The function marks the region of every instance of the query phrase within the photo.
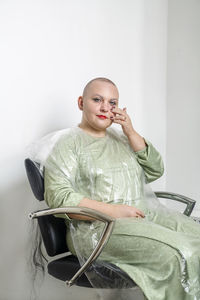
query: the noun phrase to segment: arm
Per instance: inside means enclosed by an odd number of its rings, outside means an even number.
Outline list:
[[[123,110],[119,108],[115,108],[111,110],[115,116],[112,121],[121,125],[124,133],[128,140],[129,144],[133,150],[135,154],[136,159],[143,169],[144,171],[147,182],[149,183],[157,179],[163,175],[164,171],[164,167],[163,162],[161,156],[158,151],[154,148],[152,144],[139,135],[135,130],[132,125],[131,119],[127,113],[125,107]]]
[[[94,209],[99,211],[111,217],[116,218],[135,217],[144,217],[144,214],[140,210],[135,207],[130,206],[122,204],[111,204],[105,203],[98,201],[86,198],[85,198],[81,200],[78,206],[81,206]]]
[[[77,166],[78,166],[77,157],[75,149],[74,140],[69,136],[65,136],[67,137],[62,137],[54,147],[47,160],[45,164],[44,173],[44,188],[45,186],[44,198],[47,204],[51,208],[59,208],[73,206],[78,206],[79,202],[86,196],[83,194],[79,193],[79,191],[75,189],[76,174]],[[63,214],[62,216],[61,213],[58,217],[70,219],[67,215]]]
[[[135,152],[135,155],[138,162],[140,164],[144,171],[146,179],[148,183],[152,182],[162,176],[164,172],[164,166],[162,158],[160,154],[155,148],[149,141],[145,140],[146,145],[147,145],[145,149]]]

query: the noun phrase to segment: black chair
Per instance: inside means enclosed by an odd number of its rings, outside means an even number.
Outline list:
[[[42,238],[47,254],[51,257],[56,257],[57,255],[66,253],[66,256],[61,258],[57,258],[47,264],[47,268],[49,274],[58,279],[66,282],[70,286],[73,284],[84,287],[93,287],[84,273],[87,269],[87,272],[92,272],[91,277],[99,276],[95,287],[104,288],[131,288],[136,286],[133,280],[123,271],[114,265],[106,262],[101,262],[96,260],[110,236],[114,223],[114,219],[101,213],[91,209],[81,207],[64,207],[66,208],[46,209],[34,212],[29,214],[29,219],[37,218]],[[58,218],[53,215],[62,213],[79,214],[92,217],[105,223],[105,226],[98,244],[89,258],[81,268],[77,257],[69,253],[66,243],[66,227],[64,219]],[[25,167],[29,182],[34,195],[40,201],[44,201],[44,182],[43,175],[38,164],[27,157],[25,161]],[[172,193],[162,192],[154,192],[158,198],[172,199],[186,204],[185,215],[190,216],[196,202],[188,197]],[[91,264],[95,264],[95,275],[92,269]],[[101,277],[103,277],[103,287],[100,281]]]

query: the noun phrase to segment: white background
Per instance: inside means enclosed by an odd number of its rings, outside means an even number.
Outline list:
[[[200,2],[196,0],[125,0],[86,0],[28,1],[0,0],[0,98],[1,102],[0,129],[1,150],[0,163],[0,190],[1,210],[0,223],[1,245],[0,268],[0,300],[27,300],[30,295],[30,272],[27,267],[30,248],[29,237],[30,221],[26,218],[29,212],[40,207],[30,192],[23,163],[27,154],[26,147],[32,142],[50,132],[78,124],[81,118],[81,114],[77,107],[77,100],[87,82],[91,79],[98,76],[108,77],[116,83],[119,89],[121,108],[126,106],[136,130],[152,142],[161,153],[165,163],[165,175],[151,185],[154,190],[165,190],[184,194],[197,200],[198,204],[194,214],[198,215],[200,202],[199,184],[199,132],[200,64]],[[45,300],[80,299],[95,299],[95,291],[74,287],[67,289],[63,283],[47,276],[40,290],[39,299]]]

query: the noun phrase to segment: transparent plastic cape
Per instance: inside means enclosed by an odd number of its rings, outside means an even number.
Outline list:
[[[40,164],[40,168],[42,172],[43,170],[43,168],[47,159],[51,152],[53,148],[57,142],[62,136],[67,134],[70,130],[70,128],[66,128],[68,129],[64,129],[52,132],[46,135],[40,139],[33,142],[28,146],[26,150],[28,157],[39,164]]]
[[[200,269],[199,236],[200,232],[199,225],[195,223],[192,219],[168,208],[161,204],[152,191],[149,184],[147,184],[143,180],[143,199],[146,203],[146,209],[145,220],[128,218],[118,219],[108,244],[104,249],[101,254],[88,270],[86,274],[93,287],[98,288],[114,288],[125,289],[130,288],[134,289],[134,284],[140,287],[148,299],[173,299],[172,294],[177,295],[175,299],[200,299],[200,282],[199,277]],[[70,230],[75,251],[81,265],[83,265],[96,246],[100,238],[104,226],[100,221],[90,222],[81,222],[73,219],[70,225]],[[153,273],[158,282],[162,278],[166,278],[165,292],[159,291],[162,290],[161,286],[144,283],[147,275],[143,273],[146,266],[150,269],[146,273]],[[171,296],[165,295],[167,286],[170,288],[173,286]],[[120,294],[121,299],[125,299],[128,292],[124,290]],[[134,226],[139,224],[138,229],[130,230],[130,225]],[[139,205],[139,199],[136,204],[137,208],[145,205]],[[172,276],[174,284],[170,283],[170,278]],[[151,226],[153,221],[158,226]],[[178,281],[180,290],[177,293]],[[146,226],[151,228],[141,228]],[[159,251],[155,251],[158,246]],[[85,240],[87,240],[87,247],[85,241]],[[142,273],[142,281],[140,277]],[[181,234],[182,230],[184,234]],[[114,293],[116,300],[116,294]],[[133,293],[133,299],[135,298]]]
[[[147,298],[152,300],[161,299],[169,300],[174,299],[200,299],[200,282],[199,278],[200,268],[200,227],[192,219],[177,212],[173,211],[161,204],[152,191],[148,183],[160,177],[163,172],[163,165],[161,156],[151,143],[145,140],[147,147],[139,152],[134,152],[122,132],[109,128],[105,137],[99,138],[91,136],[78,127],[53,133],[44,138],[33,146],[31,158],[45,167],[45,200],[50,207],[77,206],[84,197],[112,204],[122,204],[136,207],[144,212],[146,218],[128,218],[116,219],[114,228],[109,240],[98,258],[87,271],[86,274],[93,287],[114,288],[129,288],[133,286],[133,282],[140,287]],[[98,221],[83,221],[72,219],[65,215],[67,230],[67,241],[70,251],[79,258],[81,266],[85,262],[96,246],[103,230],[104,224]]]

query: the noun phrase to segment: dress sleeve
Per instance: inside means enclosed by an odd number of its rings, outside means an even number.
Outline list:
[[[149,183],[157,179],[163,175],[164,171],[164,166],[162,158],[160,154],[154,147],[150,142],[145,139],[146,147],[143,149],[134,153],[139,164],[140,164],[144,171],[147,182]]]
[[[70,206],[77,206],[84,197],[77,189],[76,180],[76,173],[78,165],[78,157],[75,152],[75,148],[73,145],[73,141],[68,140],[68,142],[62,140],[57,143],[54,148],[52,152],[49,156],[45,164],[44,178],[44,182],[45,190],[44,197],[46,202],[50,208],[54,208]],[[70,219],[67,215],[56,215],[64,218]]]

